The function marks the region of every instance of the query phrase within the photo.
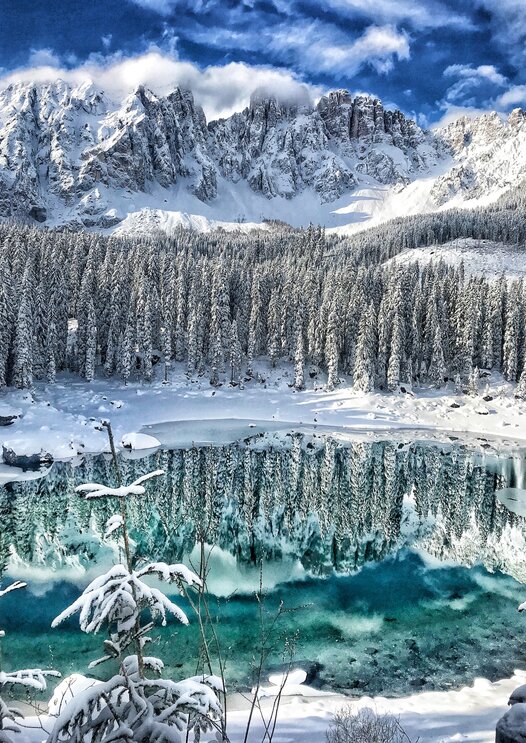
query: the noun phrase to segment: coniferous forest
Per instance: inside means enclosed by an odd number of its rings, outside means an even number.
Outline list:
[[[156,362],[183,361],[189,374],[209,374],[211,384],[236,383],[252,375],[254,360],[266,356],[274,366],[281,359],[294,363],[294,386],[302,388],[309,364],[326,371],[328,388],[336,386],[340,374],[350,375],[357,389],[367,392],[421,381],[440,387],[450,378],[469,386],[480,369],[497,370],[512,382],[520,379],[525,363],[526,289],[523,280],[497,280],[465,275],[463,267],[453,268],[442,263],[398,265],[388,260],[405,249],[443,243],[462,236],[521,245],[526,239],[526,222],[521,197],[513,193],[489,209],[450,211],[404,218],[348,238],[326,235],[320,227],[294,231],[275,223],[270,230],[247,234],[219,232],[206,235],[182,230],[170,237],[160,234],[146,238],[108,237],[93,233],[45,230],[7,223],[0,227],[0,384],[28,388],[36,378],[53,382],[58,372],[69,369],[90,382],[96,374],[151,381]]]

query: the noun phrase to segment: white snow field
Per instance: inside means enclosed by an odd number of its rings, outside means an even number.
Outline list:
[[[526,681],[526,672],[517,670],[511,678],[492,683],[484,679],[475,679],[473,685],[452,691],[438,692],[427,692],[396,699],[362,697],[351,705],[356,709],[368,707],[380,713],[387,712],[400,717],[400,721],[411,740],[421,743],[456,743],[460,741],[471,743],[493,743],[495,736],[495,726],[499,718],[505,713],[507,701],[512,691]],[[275,743],[322,743],[334,712],[350,702],[345,696],[325,694],[300,684],[291,684],[285,687],[274,738]],[[242,743],[248,712],[248,702],[237,695],[230,700],[228,715],[230,740],[234,743]],[[54,718],[42,713],[41,717],[26,717],[22,733],[17,736],[17,743],[44,743]],[[262,700],[262,707],[268,716],[278,686],[265,688],[268,698]],[[261,741],[264,732],[261,720],[257,715],[249,740]],[[51,708],[59,709],[60,705],[55,697]],[[76,683],[82,683],[83,677],[77,677]]]
[[[98,379],[88,383],[72,375],[64,375],[53,385],[37,383],[31,391],[5,390],[0,394],[1,409],[21,415],[12,425],[0,428],[0,446],[26,456],[43,452],[61,460],[108,450],[107,434],[100,424],[101,420],[110,419],[118,446],[126,434],[145,434],[156,441],[134,437],[126,440],[133,450],[161,445],[174,447],[235,441],[255,433],[254,429],[279,435],[293,427],[303,426],[315,431],[338,430],[341,435],[365,434],[374,435],[404,429],[444,435],[448,433],[477,435],[501,440],[501,446],[526,440],[526,402],[513,398],[514,387],[495,374],[487,381],[482,379],[478,398],[456,393],[453,386],[438,390],[424,388],[408,393],[358,393],[344,380],[334,392],[328,392],[321,381],[300,393],[292,389],[293,372],[288,364],[272,369],[262,361],[257,370],[261,381],[254,380],[241,389],[227,386],[212,388],[207,376],[187,378],[182,365],[174,365],[169,384],[134,382],[125,386],[117,379]],[[0,479],[23,477],[28,475],[4,466],[0,471]]]
[[[447,265],[458,267],[463,263],[466,274],[471,275],[483,276],[488,279],[497,278],[503,275],[510,280],[526,277],[526,252],[523,246],[514,246],[509,244],[497,243],[487,240],[476,240],[472,238],[461,238],[439,245],[435,245],[405,250],[385,263],[406,266],[417,262],[422,265],[444,261]]]

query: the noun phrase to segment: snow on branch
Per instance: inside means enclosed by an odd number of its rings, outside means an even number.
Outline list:
[[[157,470],[140,477],[130,484],[113,488],[99,483],[88,483],[77,486],[74,491],[84,493],[86,498],[89,499],[104,497],[126,497],[130,495],[141,495],[145,493],[145,489],[142,484],[148,480],[165,474],[163,470]]]
[[[152,743],[157,740],[166,743],[181,743],[187,739],[186,731],[194,729],[199,740],[199,732],[213,729],[213,720],[221,715],[222,710],[214,690],[222,688],[221,679],[211,676],[200,676],[178,682],[160,679],[141,679],[134,675],[117,675],[108,681],[86,689],[73,698],[58,717],[47,743],[61,743],[66,740],[78,743],[86,739],[85,735],[90,735],[90,740],[105,741],[127,741],[137,743]],[[136,657],[124,659],[123,665],[129,670],[136,667]]]
[[[109,518],[106,525],[105,537],[108,537],[113,533],[124,525],[124,522],[122,517],[119,513]]]
[[[173,583],[175,582],[179,584],[185,583],[191,586],[194,585],[199,586],[203,585],[201,579],[192,571],[183,564],[173,564],[169,565],[163,562],[155,562],[147,565],[135,572],[140,577],[147,575],[154,575],[164,582]]]
[[[15,581],[3,590],[0,590],[0,598],[7,594],[8,593],[14,590],[26,587],[28,585],[24,582],[18,581]]]
[[[115,624],[118,632],[131,632],[142,610],[148,608],[153,618],[160,617],[162,624],[166,625],[166,614],[170,613],[184,624],[189,624],[186,614],[158,589],[150,587],[139,578],[144,575],[157,575],[170,582],[176,581],[197,584],[200,580],[183,565],[166,565],[162,563],[155,563],[131,574],[123,564],[113,566],[107,573],[93,580],[78,599],[52,621],[53,628],[77,612],[80,614],[79,622],[82,630],[87,633],[99,631],[105,623]]]
[[[0,672],[0,687],[11,685],[23,686],[34,689],[38,691],[44,691],[46,688],[46,677],[61,677],[59,672],[50,670],[30,669],[11,672]]]

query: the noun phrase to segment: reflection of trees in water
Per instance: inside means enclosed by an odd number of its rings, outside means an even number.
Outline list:
[[[205,531],[206,539],[246,562],[292,556],[316,572],[351,569],[367,561],[380,559],[403,542],[421,547],[440,557],[450,557],[469,564],[481,559],[488,567],[504,567],[498,544],[511,525],[524,529],[523,521],[497,503],[494,490],[507,484],[506,475],[490,472],[463,447],[425,443],[359,442],[344,445],[328,437],[322,447],[300,434],[290,434],[288,446],[279,448],[233,445],[162,451],[140,460],[121,459],[123,475],[127,481],[153,469],[162,468],[166,474],[148,487],[146,496],[135,499],[130,515],[132,532],[140,555],[177,561],[192,548],[199,529]],[[22,560],[57,565],[73,554],[88,562],[101,548],[99,535],[114,509],[112,502],[83,501],[73,493],[76,483],[90,481],[114,482],[112,463],[102,455],[85,459],[80,465],[56,463],[47,478],[23,483],[14,483],[0,489],[0,559],[5,566],[12,548]]]

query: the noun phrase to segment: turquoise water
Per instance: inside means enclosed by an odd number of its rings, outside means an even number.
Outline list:
[[[445,689],[469,683],[478,675],[494,680],[511,674],[515,668],[526,668],[525,618],[517,613],[517,604],[526,597],[526,589],[510,577],[490,574],[481,567],[428,567],[419,555],[404,552],[349,576],[314,578],[279,586],[265,596],[267,619],[271,621],[281,600],[286,608],[277,625],[274,650],[265,669],[270,673],[282,663],[281,650],[286,639],[295,638],[295,664],[310,669],[309,682],[322,688],[360,694],[401,695],[417,690]],[[61,582],[42,595],[10,594],[0,604],[0,625],[9,630],[9,642],[4,643],[5,667],[28,664],[53,667],[65,674],[75,671],[86,672],[89,661],[98,656],[102,639],[80,633],[74,620],[55,630],[50,629],[51,619],[79,594],[77,587]],[[231,689],[247,687],[251,682],[251,665],[260,627],[255,597],[241,594],[227,599],[212,597],[210,601],[222,647],[227,659],[227,677]],[[164,659],[168,673],[176,677],[195,674],[198,651],[197,625],[193,621],[187,628],[174,623],[156,632],[158,639],[152,651]],[[95,672],[103,675],[111,669],[108,665]]]
[[[284,606],[265,671],[269,673],[280,667],[284,645],[293,642],[295,664],[307,668],[311,685],[352,694],[397,695],[469,684],[477,676],[498,679],[526,666],[525,618],[515,609],[526,597],[526,589],[515,579],[526,580],[526,519],[508,512],[495,494],[499,489],[518,485],[518,470],[510,459],[473,451],[457,442],[362,441],[345,444],[329,437],[319,439],[291,433],[286,445],[275,448],[258,435],[235,444],[157,452],[144,458],[120,461],[126,482],[154,469],[164,468],[166,475],[148,484],[146,495],[129,503],[130,524],[138,558],[180,561],[192,551],[200,528],[206,523],[206,539],[220,555],[209,578],[210,603],[227,668],[226,675],[231,689],[244,689],[252,684],[252,670],[260,629],[253,587],[257,584],[259,563],[264,564],[266,621],[271,622],[281,601]],[[54,667],[62,673],[87,672],[89,662],[100,655],[103,638],[81,634],[74,620],[52,631],[50,621],[80,594],[83,571],[116,560],[115,544],[103,538],[104,525],[117,506],[109,501],[86,502],[73,491],[76,484],[87,481],[114,482],[111,460],[99,455],[77,463],[55,464],[46,478],[0,487],[0,571],[10,564],[9,575],[28,581],[29,588],[6,595],[0,602],[0,626],[9,632],[2,649],[4,669],[26,666]],[[159,631],[151,653],[164,659],[169,674],[178,679],[198,672],[199,637],[195,620],[187,628],[173,623]],[[104,666],[94,672],[105,676],[113,669]]]

